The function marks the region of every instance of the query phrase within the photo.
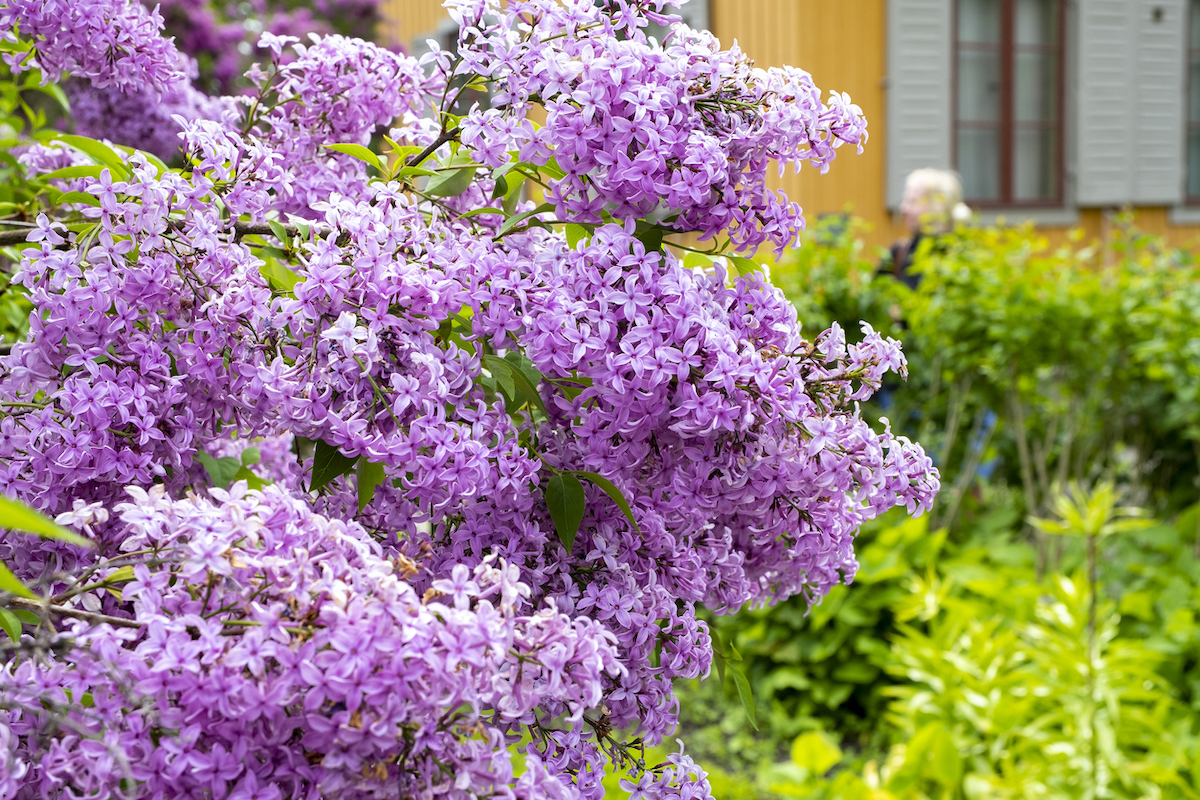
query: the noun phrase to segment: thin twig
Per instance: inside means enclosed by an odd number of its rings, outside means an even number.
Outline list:
[[[133,620],[52,604],[46,602],[16,597],[11,597],[2,603],[12,608],[34,612],[49,613],[77,619],[95,624],[106,624],[116,627],[139,629],[145,624]]]
[[[405,163],[405,167],[413,167],[419,165],[434,152],[443,145],[456,139],[460,132],[460,127],[455,127],[441,133],[438,138],[421,152],[408,158]]]

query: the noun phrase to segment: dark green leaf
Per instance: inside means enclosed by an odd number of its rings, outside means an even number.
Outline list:
[[[640,534],[640,529],[635,519],[630,505],[618,487],[610,481],[597,473],[585,471],[573,471],[574,474],[587,480],[602,489],[620,508],[635,531]]]
[[[94,547],[93,542],[57,524],[49,518],[21,502],[0,495],[0,527],[34,534],[42,538],[54,540],[84,547]]]
[[[663,238],[667,230],[661,226],[639,221],[634,235],[643,245],[647,253],[655,252],[661,250]]]
[[[312,472],[309,488],[310,491],[321,491],[332,481],[349,473],[354,469],[357,459],[343,455],[338,449],[319,439],[315,444]]]
[[[581,524],[586,506],[586,496],[582,485],[576,477],[568,473],[560,472],[551,476],[545,492],[545,500],[559,537],[568,552],[572,550],[574,540]]]
[[[509,192],[509,185],[506,177],[502,175],[496,178],[493,191],[490,198],[494,200],[503,197]]]
[[[357,485],[358,509],[360,513],[373,499],[376,489],[385,479],[385,470],[384,465],[370,462],[364,456],[359,458],[357,466]]]

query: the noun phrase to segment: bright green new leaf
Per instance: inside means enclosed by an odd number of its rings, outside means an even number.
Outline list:
[[[582,485],[576,477],[569,473],[559,472],[551,476],[545,491],[545,500],[559,537],[566,549],[570,552],[584,516],[586,505],[586,496]]]
[[[32,599],[36,599],[36,595],[21,581],[13,574],[3,562],[0,562],[0,592],[5,592]]]
[[[274,258],[267,258],[259,269],[260,273],[267,282],[269,287],[273,290],[282,293],[291,293],[301,279],[298,274]]]
[[[831,736],[823,731],[811,731],[796,738],[793,742],[791,750],[792,761],[814,775],[818,776],[823,775],[842,760],[843,753]]]
[[[104,169],[103,166],[95,164],[88,164],[86,165],[76,165],[59,169],[40,175],[39,178],[43,180],[61,180],[85,177],[95,178],[99,178]]]
[[[107,145],[96,140],[81,136],[68,134],[60,134],[55,138],[90,157],[93,161],[110,169],[114,178],[120,180],[127,180],[131,174],[124,157]]]
[[[534,209],[511,217],[503,223],[494,238],[498,239],[502,237],[518,225],[536,215],[550,211],[555,207],[548,203],[543,203]]]
[[[568,244],[570,248],[575,249],[579,242],[585,240],[593,234],[594,230],[594,226],[587,226],[575,223],[568,223],[565,227],[565,233]]]
[[[321,440],[316,440],[312,471],[309,488],[310,491],[319,491],[325,488],[329,483],[338,478],[348,474],[354,469],[358,459],[346,456],[335,447]]]
[[[378,155],[365,146],[359,144],[345,143],[325,145],[326,148],[351,156],[373,167],[382,175],[388,174],[388,171]]]
[[[11,640],[16,641],[20,638],[22,624],[11,611],[0,607],[0,630],[3,630]]]
[[[94,547],[93,542],[57,524],[44,515],[21,502],[0,496],[0,527],[34,534],[46,539],[50,539],[84,547]]]

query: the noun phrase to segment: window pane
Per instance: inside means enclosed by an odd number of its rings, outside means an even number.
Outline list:
[[[1053,198],[1057,192],[1057,172],[1056,131],[1048,128],[1018,128],[1014,133],[1013,188],[1014,200],[1023,201]]]
[[[1191,0],[1190,7],[1190,48],[1195,49],[1200,49],[1200,0]]]
[[[1187,193],[1189,197],[1200,197],[1200,130],[1191,129],[1188,136],[1188,152]]]
[[[999,53],[994,51],[964,50],[959,52],[958,65],[958,118],[962,120],[983,121],[997,121],[1000,116],[1000,64]]]
[[[1001,0],[961,0],[958,7],[958,37],[960,42],[999,43],[1001,32]]]
[[[1019,45],[1057,45],[1057,0],[1016,0],[1015,43]]]
[[[962,128],[958,131],[957,144],[958,168],[962,178],[964,195],[967,201],[1000,199],[1000,138],[998,128]]]
[[[1042,121],[1057,119],[1057,78],[1055,74],[1056,56],[1039,52],[1019,52],[1014,56],[1014,115],[1017,122]]]
[[[1195,122],[1200,122],[1200,60],[1193,59],[1190,64],[1189,77],[1189,120]]]

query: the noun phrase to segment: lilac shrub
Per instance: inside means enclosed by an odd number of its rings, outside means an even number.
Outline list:
[[[646,38],[642,26],[673,21],[660,0],[615,3],[463,0],[446,4],[462,27],[456,55],[436,50],[420,62],[347,37],[262,38],[272,61],[249,75],[259,91],[220,119],[182,120],[187,165],[166,171],[142,154],[89,153],[98,163],[50,178],[73,200],[38,217],[17,272],[35,307],[29,337],[0,360],[0,483],[6,492],[89,531],[97,550],[0,538],[0,559],[46,596],[41,624],[26,629],[24,644],[42,655],[6,664],[0,737],[14,743],[0,779],[18,795],[278,797],[361,796],[600,798],[604,773],[619,770],[639,797],[707,797],[705,773],[681,752],[662,765],[644,764],[637,752],[674,732],[678,706],[670,682],[708,674],[714,651],[698,605],[725,612],[801,594],[813,602],[856,571],[852,541],[860,524],[900,504],[915,514],[929,507],[939,478],[919,446],[868,425],[856,409],[890,370],[905,373],[899,345],[866,327],[855,345],[837,328],[806,338],[792,306],[739,251],[793,245],[804,222],[798,206],[766,187],[769,168],[828,167],[839,145],[865,141],[865,120],[843,95],[824,101],[803,71],[758,69],[705,34],[677,25],[664,45]],[[457,93],[486,83],[491,107],[453,117]],[[26,158],[51,169],[80,155],[50,142]],[[391,122],[388,154],[368,151],[373,131]],[[702,253],[670,237],[686,231],[714,244]],[[544,126],[528,113],[535,103],[548,109]]]

